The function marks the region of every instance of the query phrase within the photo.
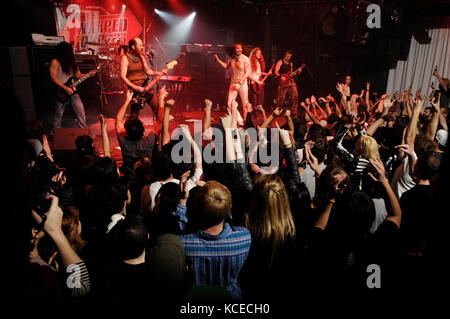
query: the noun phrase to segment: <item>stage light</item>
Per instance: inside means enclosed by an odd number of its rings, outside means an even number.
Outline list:
[[[182,18],[173,14],[166,12],[160,10],[155,8],[155,13],[159,16],[167,23],[171,26],[172,26],[181,21]]]
[[[193,12],[187,17],[182,20],[172,28],[169,31],[165,38],[167,42],[176,43],[183,43],[188,39],[196,13],[197,12]]]
[[[166,49],[165,54],[167,55],[166,59],[172,59],[173,57],[177,57],[181,49],[181,45],[185,43],[189,40],[189,37],[196,13],[197,12],[192,12],[191,14],[183,19],[178,23],[169,29],[167,33],[162,37],[162,42],[166,45]]]

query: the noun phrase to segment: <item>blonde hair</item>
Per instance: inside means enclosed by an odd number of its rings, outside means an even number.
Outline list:
[[[367,135],[362,135],[359,140],[360,146],[361,147],[359,151],[361,156],[362,156],[367,159],[369,159],[380,158],[379,149],[377,141],[372,137]]]
[[[257,241],[272,241],[272,255],[270,265],[272,263],[277,254],[278,250],[285,240],[290,237],[294,237],[296,231],[293,216],[290,209],[289,200],[285,187],[280,177],[275,174],[267,174],[265,175],[259,175],[255,177],[254,186],[254,196],[246,221],[246,226],[249,230],[252,236],[252,240]]]

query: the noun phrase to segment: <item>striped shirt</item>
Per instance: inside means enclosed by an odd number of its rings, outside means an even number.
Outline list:
[[[89,274],[87,267],[84,261],[82,260],[77,263],[71,264],[63,269],[64,272],[67,278],[66,281],[66,285],[71,292],[72,297],[79,297],[87,295],[90,292],[91,286]]]
[[[191,234],[179,236],[184,246],[187,258],[194,276],[195,284],[200,286],[209,285],[219,285],[224,287],[232,294],[233,298],[238,299],[242,297],[240,287],[237,278],[240,271],[248,255],[251,243],[251,236],[249,231],[243,227],[234,227],[225,222],[223,230],[219,235],[212,235],[202,231]]]
[[[345,148],[342,144],[342,142],[349,129],[344,127],[339,131],[337,132],[333,142],[335,149],[336,155],[340,158],[344,165],[344,168],[352,175],[360,177],[366,170],[370,164],[369,160],[361,156],[356,156],[349,152]],[[361,178],[359,178],[358,187],[361,191]],[[365,130],[359,131],[360,135],[366,135]]]

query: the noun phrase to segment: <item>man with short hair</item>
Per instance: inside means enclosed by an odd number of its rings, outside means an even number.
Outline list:
[[[276,99],[275,104],[280,107],[287,107],[291,109],[298,106],[298,91],[296,83],[294,79],[290,76],[286,81],[284,78],[293,72],[293,64],[291,61],[292,55],[292,51],[287,50],[285,53],[283,58],[277,61],[274,72],[275,76],[279,77],[278,94]],[[299,68],[296,72],[301,72],[303,68]],[[288,95],[290,98],[287,104],[286,102]]]
[[[130,175],[134,175],[133,165],[137,160],[143,156],[147,156],[148,158],[152,158],[152,153],[156,140],[156,136],[152,129],[146,132],[144,125],[136,114],[131,114],[129,118],[125,119],[125,114],[133,93],[132,91],[127,91],[127,99],[119,110],[116,116],[115,128],[120,147],[122,152],[123,160],[123,167],[125,170],[125,174]]]
[[[413,173],[413,177],[416,183],[414,187],[403,194],[400,200],[400,204],[404,215],[401,226],[401,232],[403,251],[406,253],[418,255],[425,255],[427,243],[430,238],[430,232],[433,226],[433,214],[438,211],[435,202],[434,192],[431,185],[431,181],[438,172],[440,165],[439,159],[431,153],[427,153],[418,158],[414,166]]]
[[[208,181],[195,193],[191,217],[192,222],[197,232],[180,236],[184,246],[190,269],[193,273],[195,284],[200,286],[211,285],[219,285],[226,288],[234,298],[241,298],[241,289],[237,278],[248,255],[251,243],[250,231],[243,227],[235,227],[224,221],[231,213],[231,194],[225,186],[215,181]]]

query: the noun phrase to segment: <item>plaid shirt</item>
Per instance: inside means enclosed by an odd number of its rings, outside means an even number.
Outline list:
[[[243,227],[234,227],[224,222],[224,229],[219,235],[212,235],[201,231],[191,234],[179,236],[184,246],[187,258],[194,276],[196,285],[219,285],[224,287],[232,294],[233,298],[241,298],[241,290],[237,280],[238,275],[248,255],[251,243],[251,236],[249,231]]]

